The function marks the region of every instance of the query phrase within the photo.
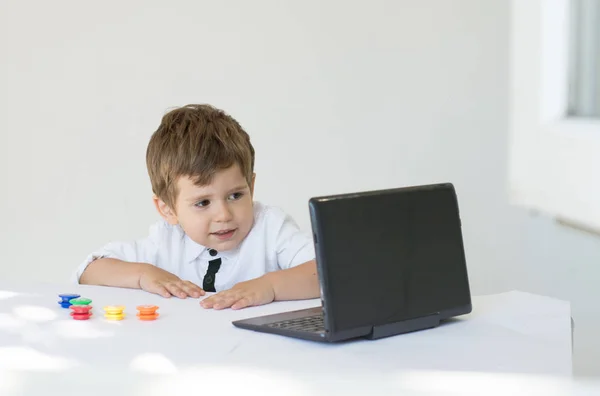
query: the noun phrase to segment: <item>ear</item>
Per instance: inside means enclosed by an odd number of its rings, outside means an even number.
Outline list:
[[[256,176],[256,173],[253,173],[250,187],[251,195],[252,197],[254,193],[254,188]]]
[[[178,225],[178,220],[175,211],[170,208],[167,204],[155,195],[154,194],[153,200],[155,207],[162,218],[166,220],[169,224],[174,225]]]

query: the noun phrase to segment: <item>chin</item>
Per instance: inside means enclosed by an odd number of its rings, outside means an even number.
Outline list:
[[[227,251],[236,249],[239,245],[240,241],[221,241],[217,243],[216,243],[214,248],[219,251]]]

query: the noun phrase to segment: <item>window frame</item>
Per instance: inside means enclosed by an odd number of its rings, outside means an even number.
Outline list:
[[[569,19],[570,25],[569,32],[570,36],[569,41],[569,107],[567,111],[570,116],[589,117],[600,118],[600,0],[570,0],[570,12]]]
[[[511,16],[510,103],[508,177],[510,202],[515,205],[531,209],[553,217],[564,223],[590,230],[600,231],[600,119],[567,117],[569,101],[570,0],[512,0]]]

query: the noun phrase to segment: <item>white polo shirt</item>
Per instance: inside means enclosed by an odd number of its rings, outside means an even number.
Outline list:
[[[188,280],[202,287],[204,277],[207,271],[210,260],[221,258],[221,264],[214,283],[216,291],[228,290],[239,282],[256,278],[273,271],[290,268],[314,259],[315,253],[311,236],[301,231],[293,219],[278,208],[264,205],[254,202],[254,224],[248,235],[235,250],[218,252],[216,256],[210,256],[208,248],[194,242],[185,234],[180,226],[174,226],[162,220],[151,226],[148,237],[132,242],[111,242],[101,249],[90,254],[79,266],[73,275],[73,281],[78,283],[81,275],[89,263],[98,258],[113,258],[125,261],[149,263],[174,274],[184,280]]]

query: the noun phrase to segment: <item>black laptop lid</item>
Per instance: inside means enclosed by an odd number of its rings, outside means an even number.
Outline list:
[[[322,279],[322,292],[325,297],[324,306],[330,331],[343,331],[365,326],[386,324],[424,316],[466,305],[471,303],[457,198],[452,184],[441,184],[313,198],[309,203],[320,275]]]

